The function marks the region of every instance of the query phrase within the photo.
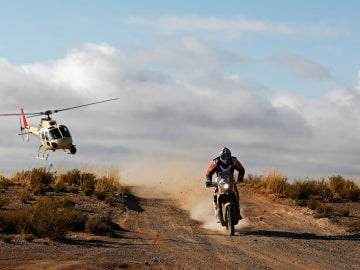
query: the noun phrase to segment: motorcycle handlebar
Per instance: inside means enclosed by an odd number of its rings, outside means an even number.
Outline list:
[[[207,181],[205,183],[205,187],[207,188],[214,187],[218,187],[218,186],[217,182],[213,182]],[[239,181],[235,181],[237,182],[234,182],[234,184],[238,184],[243,183]]]
[[[213,187],[217,187],[217,183],[216,182],[212,182],[206,181],[205,183],[205,187],[208,188]]]

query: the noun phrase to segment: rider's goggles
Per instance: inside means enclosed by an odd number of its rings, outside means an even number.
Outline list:
[[[220,159],[227,160],[231,158],[231,154],[227,153],[223,154],[219,157],[222,158]]]

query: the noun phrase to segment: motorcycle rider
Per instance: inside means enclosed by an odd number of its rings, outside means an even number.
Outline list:
[[[229,171],[232,175],[236,169],[238,172],[238,181],[241,182],[243,181],[245,170],[243,166],[237,158],[232,156],[230,151],[226,146],[220,150],[219,156],[213,159],[206,173],[206,186],[211,186],[212,178],[213,174],[216,174],[217,177],[220,172],[225,172]],[[219,211],[217,200],[218,189],[216,188],[214,191],[214,206],[215,216],[219,222],[218,210]],[[239,220],[243,219],[240,213],[240,204],[238,200],[239,210],[238,212],[239,216]],[[236,184],[235,186],[235,191],[239,201],[239,194]]]

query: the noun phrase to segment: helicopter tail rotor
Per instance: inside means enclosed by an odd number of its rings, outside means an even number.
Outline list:
[[[21,108],[21,113],[23,121],[24,127],[27,128],[28,126],[28,125],[25,115],[23,108]]]
[[[23,117],[19,117],[20,125],[20,133],[17,135],[21,135],[23,141],[25,142],[24,135],[26,135],[26,142],[28,142],[30,138],[29,137],[29,132],[24,132],[28,126],[27,122],[23,109],[21,109],[21,116]],[[24,123],[24,127],[23,125]]]

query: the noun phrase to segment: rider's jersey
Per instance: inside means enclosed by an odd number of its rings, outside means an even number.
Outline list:
[[[224,164],[219,157],[216,157],[211,163],[208,169],[207,168],[206,177],[207,181],[211,181],[214,173],[215,173],[217,177],[220,172],[231,172],[229,173],[233,174],[235,169],[239,172],[238,179],[242,179],[245,173],[245,170],[242,164],[238,161],[236,157],[231,157],[231,162],[228,164]]]

